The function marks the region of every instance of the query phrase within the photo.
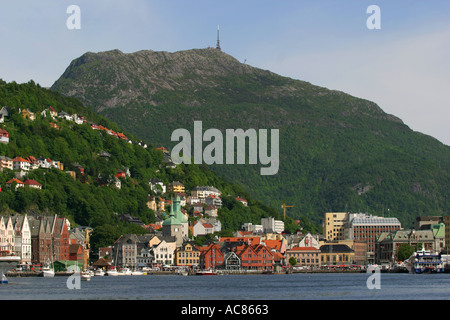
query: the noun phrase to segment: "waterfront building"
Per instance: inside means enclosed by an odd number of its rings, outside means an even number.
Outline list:
[[[319,249],[312,246],[306,247],[294,247],[286,251],[285,256],[287,264],[291,258],[295,259],[297,264],[294,266],[305,267],[309,267],[316,268],[320,266],[320,256],[321,252]]]
[[[69,260],[69,234],[68,223],[66,219],[62,217],[60,218],[56,215],[52,216],[43,216],[33,217],[29,216],[29,223],[31,231],[31,260],[33,264],[45,264],[49,262],[54,262],[58,260],[63,261]]]
[[[174,250],[173,246],[172,246],[164,240],[163,239],[160,243],[152,247],[152,249],[154,260],[154,265],[160,267],[166,265],[173,265],[174,261]]]
[[[370,215],[363,213],[348,213],[347,221],[344,226],[344,239],[351,239],[357,241],[365,241],[367,244],[367,259],[368,263],[375,263],[375,244],[376,240],[381,233],[396,231],[401,229],[401,223],[397,218],[391,217],[381,217]]]
[[[137,247],[137,243],[138,239],[135,234],[126,234],[119,237],[114,244],[113,249],[113,254],[114,264],[119,267],[123,268],[124,267],[136,267]]]
[[[207,246],[197,247],[200,252],[199,260],[199,264],[200,268],[205,269],[212,269],[221,268],[224,263],[224,255],[220,247],[221,246],[217,244],[211,243]]]
[[[197,266],[200,264],[200,252],[201,252],[197,247],[190,243],[184,243],[181,247],[176,250],[175,255],[175,265],[180,266],[190,267]]]
[[[397,255],[400,245],[405,244],[409,245],[417,249],[423,248],[434,252],[436,251],[435,244],[435,237],[432,229],[424,230],[417,230],[414,229],[410,230],[398,230],[391,232],[384,232],[379,235],[376,242],[376,263],[380,264],[387,263],[393,263],[398,261]]]
[[[176,238],[176,246],[181,247],[184,240],[188,239],[188,221],[185,215],[181,212],[180,199],[177,195],[175,200],[171,202],[169,218],[164,221],[162,225],[162,236],[172,236]]]
[[[349,246],[342,244],[325,244],[320,247],[320,263],[323,267],[323,265],[350,265],[354,263],[354,251]]]
[[[12,217],[12,221],[14,226],[15,242],[15,251],[21,258],[20,264],[31,264],[31,232],[29,224],[27,215],[18,215]]]
[[[446,252],[449,252],[450,250],[450,215],[444,217],[445,231],[445,248]]]

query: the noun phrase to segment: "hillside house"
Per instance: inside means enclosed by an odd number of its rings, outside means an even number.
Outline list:
[[[201,235],[211,234],[214,233],[214,226],[208,223],[207,223],[199,220],[195,222],[193,226],[193,234],[195,237]]]
[[[4,123],[5,120],[8,116],[9,118],[9,111],[7,107],[5,106],[3,106],[0,110],[0,123]]]
[[[25,109],[21,111],[22,115],[23,118],[26,119],[32,120],[32,121],[36,119],[36,117],[35,113],[30,110],[28,109],[29,108]]]
[[[63,111],[58,113],[58,118],[64,119],[69,121],[73,121],[73,117],[69,114]]]
[[[7,144],[9,143],[9,133],[5,130],[0,128],[0,143]]]
[[[20,187],[24,187],[24,186],[23,182],[15,178],[12,179],[6,182],[6,186],[10,189],[15,185],[15,186],[14,190],[18,190],[16,189]]]
[[[0,168],[5,169],[13,170],[13,160],[11,158],[4,156],[0,156]]]
[[[150,179],[149,184],[151,190],[156,193],[160,193],[162,194],[166,193],[166,187],[162,181],[158,179]]]
[[[167,187],[168,192],[177,193],[184,193],[185,191],[185,187],[181,182],[177,181],[172,181],[174,182],[169,183]]]
[[[212,194],[211,194],[205,199],[205,203],[207,206],[214,205],[216,207],[221,207],[222,205],[222,201],[220,197],[216,195]]]
[[[248,203],[246,199],[240,197],[236,197],[236,200],[240,202],[246,207],[247,207]]]
[[[205,211],[205,215],[212,217],[217,217],[218,215],[218,211],[217,207],[213,205],[210,205],[206,207],[204,213]]]
[[[28,179],[23,182],[24,187],[25,186],[29,186],[27,187],[38,189],[42,189],[42,185],[35,180],[31,179]]]
[[[16,170],[20,170],[29,171],[31,167],[31,165],[30,161],[20,157],[17,157],[13,159],[13,169]]]

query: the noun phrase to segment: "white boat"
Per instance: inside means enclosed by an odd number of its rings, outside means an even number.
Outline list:
[[[81,275],[81,280],[88,281],[90,281],[92,276],[90,273],[91,272],[82,272]]]
[[[440,253],[432,253],[428,250],[423,249],[414,253],[406,262],[406,267],[409,272],[418,274],[425,273],[443,273],[445,267],[441,257]]]
[[[127,276],[132,274],[132,271],[128,268],[125,268],[121,269],[118,273],[119,277],[120,276],[126,275]]]
[[[135,270],[131,272],[131,275],[135,276],[144,275],[144,274],[145,273],[140,270]]]
[[[111,269],[107,271],[106,274],[108,276],[118,276],[119,274],[119,272],[115,269]]]
[[[103,276],[105,275],[105,271],[104,273],[103,269],[98,269],[94,271],[94,276]]]
[[[40,276],[45,277],[53,277],[55,276],[55,272],[54,269],[49,266],[45,266],[47,267],[43,267]]]

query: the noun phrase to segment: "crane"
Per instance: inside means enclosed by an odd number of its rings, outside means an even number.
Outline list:
[[[286,205],[285,203],[280,207],[283,208],[284,214],[284,220],[286,217],[286,208],[289,207],[295,207],[292,205]]]

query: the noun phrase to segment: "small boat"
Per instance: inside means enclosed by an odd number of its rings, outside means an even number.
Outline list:
[[[92,276],[90,272],[89,271],[87,272],[82,272],[81,275],[81,280],[88,281],[90,281]]]
[[[49,277],[54,277],[55,275],[55,273],[54,269],[49,266],[45,267],[44,268],[43,266],[42,271],[40,275],[42,277],[51,278]]]
[[[118,271],[114,268],[115,269],[111,269],[106,272],[106,275],[109,276],[117,276],[119,275]]]
[[[131,272],[131,275],[136,276],[145,275],[143,274],[145,273],[140,270],[135,270]]]
[[[2,273],[1,276],[0,280],[0,284],[7,284],[8,282],[8,280],[6,276]]]
[[[131,270],[128,268],[125,268],[121,269],[118,273],[119,276],[128,276],[132,274]]]
[[[104,273],[103,269],[98,269],[94,271],[94,276],[103,276],[105,275],[105,271]]]
[[[203,270],[196,272],[196,275],[217,275],[217,272],[212,270]]]

